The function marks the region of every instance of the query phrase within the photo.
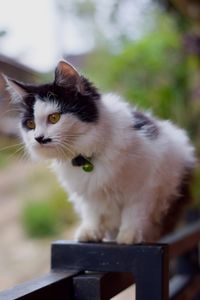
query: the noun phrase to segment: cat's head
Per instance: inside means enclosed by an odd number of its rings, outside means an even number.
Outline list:
[[[100,96],[95,87],[84,77],[80,75],[75,68],[65,61],[60,61],[55,71],[55,79],[51,84],[37,85],[25,84],[12,79],[7,79],[7,83],[8,89],[12,97],[12,102],[19,106],[21,112],[20,117],[20,129],[23,140],[28,150],[32,157],[41,158],[70,158],[82,152],[83,150],[87,152],[92,139],[95,135],[94,130],[95,126],[98,122],[99,117],[98,104]]]

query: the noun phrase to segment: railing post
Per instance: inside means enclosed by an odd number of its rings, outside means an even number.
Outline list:
[[[147,245],[143,244],[137,245],[118,245],[110,243],[76,243],[64,241],[57,241],[52,246],[52,269],[57,269],[61,270],[74,269],[98,272],[127,272],[132,273],[136,283],[136,300],[169,300],[169,271],[168,246],[163,244],[157,244]]]
[[[131,273],[98,273],[88,272],[90,273],[85,273],[74,277],[73,280],[74,296],[74,300],[108,300],[112,298],[122,291],[131,286],[134,282],[133,277]]]
[[[140,266],[138,266],[138,270],[135,274],[136,284],[136,300],[169,300],[169,259],[168,252],[167,248],[163,248],[158,255],[152,255],[151,257],[147,257]]]
[[[80,275],[76,277],[75,276],[73,280],[74,296],[74,300],[88,300],[92,299],[97,300],[101,300],[101,294],[100,281],[98,276],[93,275],[89,275],[83,274],[85,275]]]

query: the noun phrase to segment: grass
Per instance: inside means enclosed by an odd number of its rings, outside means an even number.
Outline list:
[[[25,203],[22,212],[21,218],[24,229],[28,236],[35,238],[41,238],[55,235],[60,233],[63,229],[72,226],[76,221],[76,216],[74,212],[73,208],[71,204],[68,200],[64,191],[60,187],[55,179],[53,175],[40,171],[31,175],[29,181],[28,185],[34,189],[34,185],[37,191],[31,197],[27,198],[24,202]]]

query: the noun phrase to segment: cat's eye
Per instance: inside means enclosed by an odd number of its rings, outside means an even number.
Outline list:
[[[35,127],[35,123],[33,119],[29,119],[27,120],[26,120],[25,124],[28,129],[35,129],[36,125]]]
[[[54,114],[50,114],[48,117],[48,122],[52,124],[56,124],[60,119],[61,115],[60,113],[52,113]]]

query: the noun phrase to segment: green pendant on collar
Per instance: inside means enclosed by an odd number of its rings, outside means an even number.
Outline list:
[[[89,161],[87,161],[82,167],[83,171],[88,172],[92,172],[94,168],[93,164]]]
[[[78,155],[78,156],[72,159],[72,164],[73,166],[77,166],[79,167],[81,166],[83,171],[88,172],[92,172],[94,168],[94,166],[91,161],[91,158],[85,157],[82,155]]]

